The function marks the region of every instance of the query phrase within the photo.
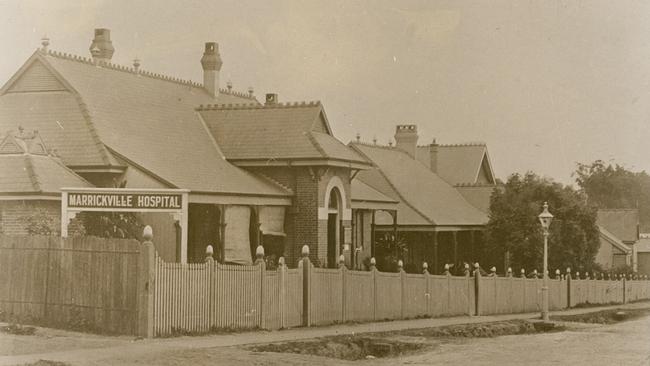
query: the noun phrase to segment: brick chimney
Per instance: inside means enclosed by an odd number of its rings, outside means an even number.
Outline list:
[[[201,62],[203,70],[203,86],[210,94],[216,98],[219,94],[219,75],[222,65],[222,61],[219,52],[217,42],[206,42],[204,53],[201,59]]]
[[[265,105],[276,105],[278,102],[278,94],[272,93],[268,93],[267,92],[266,97]]]
[[[430,169],[435,173],[437,173],[438,160],[438,145],[435,138],[434,138],[432,142],[429,146],[430,162]]]
[[[415,158],[418,137],[417,130],[417,125],[397,125],[395,134],[396,148],[400,149],[404,151],[412,157]]]
[[[94,38],[91,44],[89,49],[93,59],[96,62],[104,62],[109,63],[115,50],[110,39],[110,30],[103,28],[99,28],[94,30]]]

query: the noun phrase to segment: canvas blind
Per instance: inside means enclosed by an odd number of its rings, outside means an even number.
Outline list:
[[[264,206],[259,208],[259,215],[260,229],[264,235],[287,236],[284,232],[284,227],[285,207],[281,206]]]
[[[226,262],[241,264],[252,264],[250,244],[250,208],[246,206],[228,206],[225,211],[225,243],[224,250]]]

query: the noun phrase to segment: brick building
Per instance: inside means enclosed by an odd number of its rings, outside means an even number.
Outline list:
[[[485,188],[492,188],[494,179],[485,147],[458,154],[447,153],[447,147],[416,147],[417,138],[400,132],[397,147],[389,155],[399,159],[382,160],[373,151],[390,151],[358,144],[347,146],[334,137],[323,106],[320,102],[279,103],[277,94],[267,94],[263,104],[257,100],[251,88],[245,93],[234,91],[230,82],[221,88],[220,73],[223,62],[216,43],[209,42],[197,57],[204,71],[202,84],[144,71],[138,59],[130,67],[110,63],[115,50],[108,29],[96,29],[90,47],[90,58],[51,51],[47,38],[0,90],[0,131],[39,130],[38,139],[58,153],[50,159],[63,169],[71,180],[62,182],[49,175],[42,175],[49,199],[34,200],[54,216],[62,187],[124,187],[128,189],[181,189],[189,191],[187,233],[180,233],[177,218],[168,214],[140,214],[141,221],[154,227],[156,249],[165,261],[202,261],[206,245],[214,245],[219,261],[251,264],[256,246],[263,245],[268,255],[287,257],[287,263],[294,266],[303,245],[309,245],[311,258],[317,265],[334,267],[342,254],[348,266],[359,268],[373,255],[377,231],[395,234],[398,229],[420,235],[421,229],[434,236],[419,242],[435,248],[439,232],[443,248],[448,241],[456,254],[458,243],[471,242],[486,221]],[[0,203],[5,227],[19,215],[10,201],[26,193],[6,190]],[[394,182],[390,170],[407,168],[402,179]],[[468,163],[461,178],[450,174]],[[421,212],[418,201],[426,202],[427,209]],[[410,180],[420,188],[400,184]],[[409,257],[409,263],[429,257]],[[11,177],[1,184],[12,184],[17,177]],[[178,237],[188,238],[186,248]],[[7,172],[18,167],[3,165]],[[22,205],[23,211],[30,211],[29,204]]]
[[[60,223],[60,187],[65,186],[90,187],[90,184],[65,166],[58,157],[54,156],[37,131],[28,132],[22,130],[10,132],[0,136],[0,233],[7,235],[46,234],[57,234]]]

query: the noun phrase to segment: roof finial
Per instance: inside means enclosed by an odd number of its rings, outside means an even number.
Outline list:
[[[226,85],[229,92],[232,91],[233,85],[231,81],[229,80]]]
[[[356,137],[356,141],[357,143],[361,141],[360,140],[361,136],[359,132],[357,132]]]
[[[50,44],[50,39],[46,36],[48,35],[44,35],[42,39],[41,38],[42,51],[46,53],[47,53],[49,44]]]
[[[392,140],[389,140],[388,143],[389,147],[392,147],[393,143]]]
[[[141,64],[140,65],[140,61],[137,56],[136,57],[133,61],[133,66],[136,73],[139,72],[139,68]]]
[[[252,86],[251,85],[248,89],[248,93],[249,97],[251,97],[252,98],[254,94],[254,90]]]
[[[377,139],[376,134],[373,138],[373,144],[376,145],[377,143]]]

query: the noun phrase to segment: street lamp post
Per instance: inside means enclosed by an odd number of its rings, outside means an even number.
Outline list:
[[[542,297],[542,319],[545,323],[549,321],[549,308],[548,285],[548,243],[549,229],[553,216],[548,210],[548,205],[545,201],[543,208],[543,211],[538,217],[543,229],[544,242],[543,265],[543,274]]]

